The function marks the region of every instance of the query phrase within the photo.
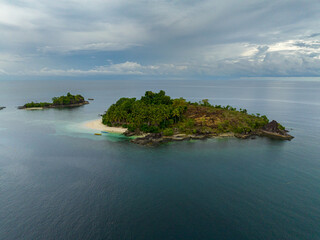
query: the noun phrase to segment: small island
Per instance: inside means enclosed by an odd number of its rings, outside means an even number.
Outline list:
[[[212,137],[235,137],[243,139],[258,136],[265,136],[271,138],[286,140],[290,140],[294,137],[289,135],[284,126],[274,120],[270,122],[268,118],[264,115],[256,114],[248,114],[246,109],[237,109],[230,106],[211,105],[207,99],[197,102],[189,102],[182,98],[173,99],[162,90],[158,94],[148,90],[138,101],[136,98],[121,98],[114,104],[102,115],[102,123],[110,127],[122,127],[128,129],[123,135],[130,136],[139,136],[131,140],[131,142],[144,145],[157,145],[161,143],[194,139],[204,139]]]
[[[69,91],[66,96],[64,96],[56,97],[52,98],[52,103],[46,102],[41,102],[37,103],[37,102],[26,103],[26,104],[17,108],[21,109],[26,109],[33,110],[51,108],[66,108],[82,106],[82,105],[89,104],[89,102],[85,100],[83,96],[79,95],[72,95]]]
[[[0,105],[0,110],[2,110],[6,108],[7,107],[1,107]]]

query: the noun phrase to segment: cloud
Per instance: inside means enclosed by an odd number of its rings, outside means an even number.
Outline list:
[[[7,47],[19,47],[20,51],[39,51],[44,53],[53,52],[63,53],[71,51],[92,50],[98,51],[121,50],[142,44],[146,34],[143,28],[129,19],[113,16],[112,9],[116,6],[115,1],[95,1],[88,5],[88,1],[71,1],[67,3],[66,1],[57,1],[53,3],[50,1],[42,1],[42,3],[34,1],[22,1],[23,5],[15,5],[12,3],[0,3],[0,29],[3,35],[0,41],[0,46]],[[107,11],[103,12],[104,8]]]
[[[112,63],[108,65],[98,66],[91,69],[86,70],[78,69],[67,69],[65,70],[61,69],[57,69],[43,68],[37,71],[30,71],[20,72],[16,74],[18,75],[44,76],[72,76],[95,75],[159,75],[174,74],[178,74],[187,69],[187,66],[179,65],[177,66],[172,64],[152,65],[142,65],[136,62],[128,62],[114,64]]]
[[[301,75],[312,76],[319,75],[317,64],[320,58],[320,35],[318,29],[320,14],[320,2],[315,0],[304,2],[298,0],[268,1],[246,0],[226,0],[172,1],[166,0],[154,1],[140,0],[136,1],[122,0],[77,0],[66,1],[62,0],[50,1],[23,0],[15,1],[3,0],[0,4],[0,69],[10,75],[26,73],[31,78],[32,74],[45,76],[54,75],[62,76],[99,75],[174,75],[201,77],[206,76],[250,76],[275,75],[282,76]],[[104,65],[109,58],[113,63]]]
[[[31,8],[26,8],[2,2],[1,4],[0,2],[0,24],[9,27],[11,26],[14,29],[29,29],[36,28],[37,24],[36,21],[45,16],[44,15],[44,14],[39,11],[39,10]]]

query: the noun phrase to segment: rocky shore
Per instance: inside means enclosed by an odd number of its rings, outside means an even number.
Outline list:
[[[290,140],[294,138],[294,137],[288,134],[288,131],[283,129],[283,130],[279,128],[279,123],[274,120],[273,120],[263,127],[260,131],[260,135],[263,136],[264,136],[277,139]]]
[[[273,120],[261,129],[254,132],[243,134],[237,134],[230,132],[231,133],[213,134],[194,134],[190,135],[186,134],[175,134],[171,136],[165,136],[160,133],[151,133],[144,135],[138,137],[131,140],[131,142],[136,144],[150,146],[154,146],[169,142],[179,141],[196,140],[202,140],[210,138],[223,137],[234,137],[242,139],[255,138],[256,136],[265,137],[282,140],[290,140],[295,137],[288,134],[286,130],[280,130],[277,122]],[[123,134],[129,136],[133,136],[137,134],[137,133],[128,132],[128,131]]]
[[[212,136],[207,135],[191,135],[181,134],[177,134],[170,136],[164,136],[160,133],[151,133],[144,136],[135,138],[130,141],[133,143],[143,145],[148,145],[152,146],[157,145],[164,143],[176,141],[184,141],[194,139],[198,139],[196,140],[202,139],[206,139]]]

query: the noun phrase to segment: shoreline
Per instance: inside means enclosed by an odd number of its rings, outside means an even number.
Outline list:
[[[206,134],[200,135],[190,134],[192,135],[186,134],[175,134],[171,136],[164,136],[160,133],[150,133],[143,136],[140,136],[136,138],[131,140],[132,143],[143,145],[155,146],[164,143],[180,141],[195,140],[203,140],[213,138],[211,139],[226,138],[250,139],[254,139],[257,137],[265,137],[273,139],[284,140],[290,140],[294,137],[290,135],[282,135],[278,133],[271,132],[262,130],[254,132],[247,134],[237,134],[232,132],[217,134]]]
[[[23,108],[26,110],[42,110],[45,108],[43,107],[34,107],[30,108]]]
[[[145,145],[154,146],[164,143],[181,141],[192,140],[203,140],[213,138],[232,138],[247,139],[251,138],[254,139],[257,137],[266,137],[276,139],[287,140],[291,140],[293,137],[289,135],[285,136],[278,134],[266,131],[259,131],[249,134],[236,134],[232,132],[217,134],[218,135],[212,134],[197,135],[191,134],[192,135],[184,134],[175,134],[171,136],[164,136],[158,133],[150,133],[139,135],[135,135],[135,138],[131,139],[130,142],[141,145]],[[127,128],[117,127],[109,127],[103,124],[101,119],[97,119],[82,123],[82,127],[92,130],[100,131],[105,131],[111,133],[124,134],[127,130]]]
[[[112,133],[118,133],[122,134],[127,131],[127,128],[117,127],[109,127],[103,124],[101,119],[98,119],[94,120],[88,121],[82,124],[83,127],[88,129],[100,131],[104,131]]]

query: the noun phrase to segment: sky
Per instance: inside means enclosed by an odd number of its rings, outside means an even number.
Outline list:
[[[0,0],[0,79],[29,79],[72,78],[81,79],[110,78],[202,78],[266,77],[320,77],[320,0],[223,0],[183,0],[67,0]]]

